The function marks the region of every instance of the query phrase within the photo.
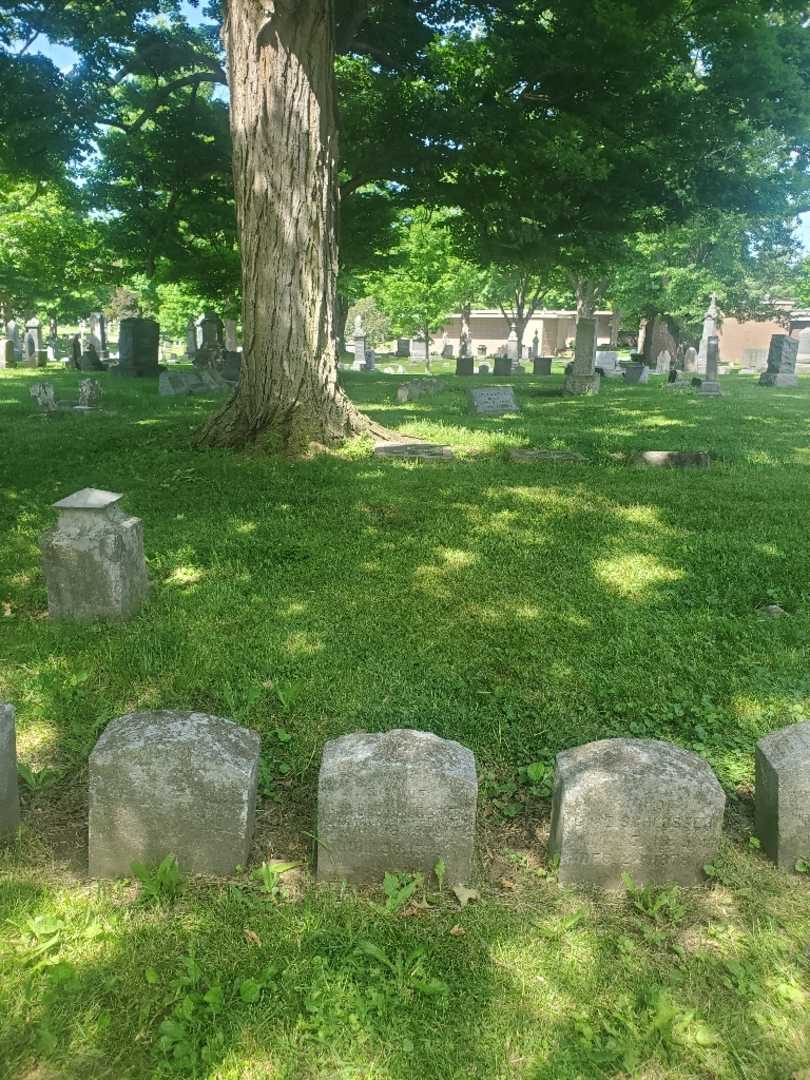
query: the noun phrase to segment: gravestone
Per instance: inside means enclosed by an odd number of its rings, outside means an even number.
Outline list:
[[[587,460],[582,454],[573,451],[561,450],[518,448],[510,450],[508,454],[509,460],[515,463],[522,464],[547,463],[555,464],[566,463],[584,464]]]
[[[223,324],[224,328],[224,345],[226,350],[235,352],[238,348],[237,331],[237,324],[235,320],[231,319],[226,319]]]
[[[206,367],[219,365],[222,361],[225,352],[224,341],[224,327],[222,321],[215,311],[208,309],[196,321],[197,338],[194,364],[198,367]]]
[[[453,357],[454,351],[452,343],[448,341],[446,334],[443,334],[441,348],[441,358],[445,359]]]
[[[247,862],[254,828],[260,736],[228,720],[202,713],[165,710],[128,714],[111,722],[99,739],[89,759],[89,870],[92,877],[130,876],[133,861],[154,865],[171,853],[185,873],[227,875]]]
[[[158,388],[160,396],[188,396],[198,393],[206,393],[207,389],[199,371],[162,371],[159,377]]]
[[[414,439],[404,438],[400,440],[380,440],[374,446],[374,457],[390,458],[402,460],[431,461],[436,460],[453,460],[454,456],[452,449],[447,446]]]
[[[668,375],[670,371],[672,363],[672,358],[669,350],[664,349],[657,355],[656,370],[656,374],[661,374]]]
[[[53,505],[59,512],[58,525],[43,535],[40,542],[48,594],[49,616],[54,619],[89,621],[105,618],[124,619],[136,612],[146,600],[149,587],[143,549],[143,528],[141,520],[127,515],[117,504],[123,495],[86,487]]]
[[[415,338],[410,341],[410,359],[418,361],[426,361],[427,357],[427,350],[425,344],[425,342]]]
[[[430,875],[440,859],[444,862],[448,884],[468,882],[471,876],[478,787],[474,754],[459,744],[422,731],[394,730],[384,733],[356,733],[326,742],[320,771],[318,794],[318,879],[360,883],[380,882],[387,871],[418,871]]]
[[[533,361],[533,374],[536,376],[551,376],[552,357],[536,356]]]
[[[197,350],[197,331],[195,321],[191,318],[186,325],[186,354],[188,359],[194,362]]]
[[[79,390],[79,407],[87,409],[93,408],[97,408],[103,395],[103,391],[100,383],[95,379],[84,379],[80,381]]]
[[[713,860],[720,842],[726,796],[708,764],[696,754],[658,740],[620,738],[597,741],[557,754],[549,850],[559,856],[559,882],[621,889],[624,874],[629,874],[637,884],[697,884],[704,879],[704,866]]]
[[[490,366],[486,363],[480,363],[478,367],[478,374],[486,376],[490,374]]]
[[[9,338],[0,338],[0,369],[12,368],[16,368],[16,356],[13,341]]]
[[[82,354],[80,336],[77,334],[71,338],[71,345],[70,366],[76,370],[81,370],[81,358]]]
[[[704,451],[644,451],[633,454],[631,459],[635,465],[640,467],[663,468],[687,468],[708,469],[711,465],[710,455]]]
[[[718,324],[720,313],[716,301],[716,294],[712,293],[710,299],[710,303],[704,318],[703,328],[698,353],[698,371],[705,374],[708,354],[708,344],[710,337],[717,336]]]
[[[11,704],[0,704],[0,842],[8,840],[14,836],[20,817],[17,771],[15,711]]]
[[[23,366],[33,368],[46,365],[39,363],[39,355],[42,350],[41,327],[40,321],[36,318],[33,318],[26,323],[26,331],[24,340],[23,357]]]
[[[469,391],[469,395],[473,411],[478,415],[487,416],[499,416],[509,413],[515,413],[520,411],[520,407],[514,396],[514,389],[510,386],[488,386],[473,389]]]
[[[597,350],[595,358],[595,367],[600,369],[607,375],[620,372],[618,354],[616,351],[604,350]]]
[[[409,338],[397,338],[396,356],[399,358],[405,358],[410,356],[411,342]]]
[[[30,394],[42,412],[48,413],[55,412],[58,407],[55,397],[55,392],[53,384],[48,382],[39,382],[32,385],[30,389]]]
[[[535,330],[532,340],[530,351],[531,360],[536,361],[540,356],[540,340],[538,331]]]
[[[756,761],[755,806],[757,832],[765,852],[781,868],[792,871],[799,859],[810,860],[810,721],[788,726],[759,740],[756,747]]]
[[[81,356],[80,363],[80,369],[85,372],[94,371],[102,371],[106,370],[106,366],[101,360],[99,354],[91,341]]]
[[[361,316],[357,315],[355,319],[353,334],[355,365],[360,365],[359,370],[364,370],[366,363],[365,345],[366,341],[366,337],[362,322]]]
[[[445,387],[438,378],[426,378],[424,379],[416,379],[402,384],[397,388],[396,399],[397,403],[405,403],[419,400],[421,398],[434,395],[443,391]]]
[[[202,385],[204,393],[219,392],[230,392],[234,389],[231,383],[224,375],[225,366],[221,369],[211,367],[199,369],[196,373]]]
[[[709,396],[722,396],[722,391],[718,379],[719,355],[719,337],[714,335],[709,337],[706,348],[705,376],[696,392],[700,395]]]
[[[597,322],[595,318],[580,317],[576,327],[575,355],[571,371],[566,374],[563,393],[576,396],[598,394],[600,387],[600,377],[595,372],[595,362],[597,331]]]
[[[693,347],[688,347],[684,355],[683,369],[685,373],[693,373],[697,371],[698,354],[696,349]]]
[[[20,329],[15,319],[11,319],[6,324],[5,329],[6,335],[12,342],[17,361],[20,362],[22,358],[22,348],[20,338]]]
[[[798,378],[795,372],[798,347],[798,340],[783,334],[775,334],[771,338],[766,372],[762,374],[759,380],[759,386],[794,387],[798,386]]]
[[[160,327],[155,320],[138,317],[129,317],[120,319],[118,343],[118,365],[110,370],[116,374],[130,377],[157,377],[160,371],[158,360]]]
[[[512,373],[512,361],[505,355],[497,355],[494,359],[494,374],[499,377],[510,376]]]
[[[798,348],[796,360],[797,369],[801,370],[804,374],[810,371],[810,325],[801,330],[798,336]]]
[[[459,355],[456,359],[456,370],[455,372],[457,376],[471,376],[475,374],[474,357],[471,355]]]
[[[517,362],[520,358],[520,348],[518,342],[517,334],[514,325],[512,325],[508,337],[506,344],[506,356],[510,361]]]
[[[219,368],[219,372],[224,380],[228,383],[231,388],[239,382],[241,374],[242,356],[242,352],[226,352],[222,363]]]
[[[743,350],[742,361],[742,372],[751,374],[764,372],[767,368],[768,350],[759,348],[747,348]],[[797,363],[801,357],[797,356]]]

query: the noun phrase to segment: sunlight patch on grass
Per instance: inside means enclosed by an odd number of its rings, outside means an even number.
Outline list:
[[[323,650],[323,645],[320,641],[313,639],[311,635],[304,631],[298,631],[289,635],[286,639],[285,644],[285,648],[288,654],[293,657],[301,657],[315,655]]]
[[[660,414],[648,416],[639,421],[639,426],[643,428],[689,427],[689,425],[683,420],[665,416]]]
[[[448,568],[466,568],[472,565],[476,562],[478,557],[473,553],[459,549],[447,548],[440,548],[436,550],[437,558],[442,559]]]
[[[616,507],[614,513],[627,522],[648,527],[664,535],[673,536],[678,535],[679,531],[672,528],[662,521],[659,509],[653,506],[641,505],[622,507]]]
[[[684,571],[665,566],[662,562],[653,556],[639,553],[594,560],[594,572],[601,582],[619,595],[631,599],[638,599],[643,597],[659,585],[681,579],[685,576]]]
[[[176,567],[166,580],[166,584],[172,585],[185,586],[196,584],[202,580],[206,575],[207,571],[201,568],[188,565]]]

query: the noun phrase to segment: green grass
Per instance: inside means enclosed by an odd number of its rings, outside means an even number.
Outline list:
[[[396,375],[346,375],[352,397],[382,424],[454,446],[456,462],[423,464],[375,460],[366,442],[301,462],[190,449],[190,437],[214,399],[163,399],[154,387],[104,377],[104,415],[39,417],[27,393],[38,372],[0,371],[0,698],[17,706],[20,760],[32,773],[19,842],[0,862],[0,1077],[54,1077],[381,1078],[788,1077],[810,1066],[810,885],[773,869],[750,844],[753,744],[761,734],[808,715],[810,594],[806,509],[810,492],[810,379],[798,390],[761,390],[752,377],[728,376],[720,400],[607,382],[596,399],[563,399],[560,377],[513,379],[523,412],[511,418],[472,418],[452,376],[446,392],[410,405],[395,405]],[[174,903],[142,904],[137,885],[85,880],[86,761],[107,722],[130,709],[192,707],[228,716],[263,734],[262,798],[253,864],[231,881],[186,881]],[[361,894],[313,886],[309,868],[282,875],[281,900],[263,892],[250,873],[263,859],[310,859],[319,755],[325,739],[351,730],[419,726],[473,748],[483,781],[477,879],[481,900],[462,909],[451,895],[388,914],[381,889]],[[680,894],[661,916],[644,897],[601,897],[559,888],[545,855],[549,803],[526,783],[520,769],[588,739],[623,734],[667,738],[706,756],[730,795],[727,836],[710,885]],[[89,485],[125,492],[127,509],[143,518],[153,594],[143,612],[124,625],[49,624],[36,539],[53,521],[51,502]],[[708,449],[716,458],[709,473],[632,469],[615,456],[639,449]],[[587,465],[511,465],[504,451],[515,446],[576,449],[589,457]],[[763,622],[755,608],[779,602],[790,617]],[[81,375],[49,371],[63,398]]]

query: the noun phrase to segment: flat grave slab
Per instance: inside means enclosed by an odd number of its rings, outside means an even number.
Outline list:
[[[403,440],[394,441],[379,441],[375,444],[374,453],[376,457],[406,460],[453,460],[454,455],[452,449],[442,445],[414,440]]]

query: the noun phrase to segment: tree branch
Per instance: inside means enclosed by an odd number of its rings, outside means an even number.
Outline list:
[[[154,114],[161,105],[165,103],[175,90],[188,86],[198,87],[201,82],[208,82],[227,85],[227,80],[224,72],[221,68],[215,71],[205,72],[199,72],[176,79],[162,87],[152,95],[152,99],[135,121],[127,125],[109,122],[108,126],[119,127],[128,132],[134,132],[139,130],[150,116]]]
[[[359,0],[348,18],[337,28],[336,37],[336,53],[343,53],[348,52],[358,32],[368,16],[369,0]]]

